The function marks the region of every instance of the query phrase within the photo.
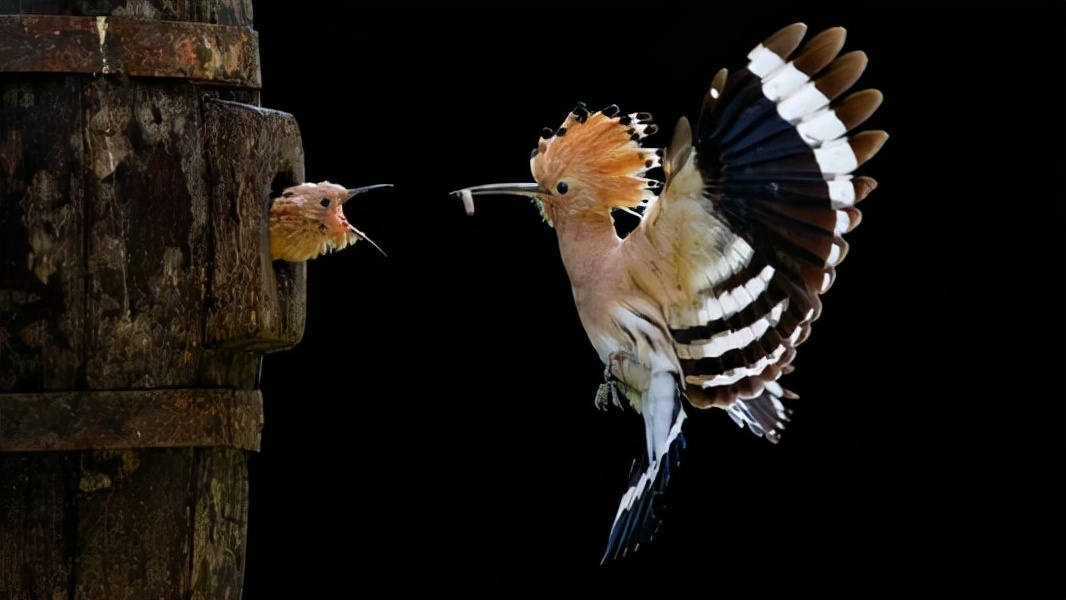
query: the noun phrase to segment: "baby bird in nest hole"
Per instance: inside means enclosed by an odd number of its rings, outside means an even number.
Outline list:
[[[281,195],[272,200],[269,218],[271,259],[293,262],[302,262],[327,253],[343,249],[362,239],[368,242],[384,255],[380,247],[362,232],[348,222],[343,211],[343,205],[353,197],[375,189],[393,187],[389,184],[370,185],[358,188],[349,188],[325,181],[317,183],[303,183],[286,188]]]

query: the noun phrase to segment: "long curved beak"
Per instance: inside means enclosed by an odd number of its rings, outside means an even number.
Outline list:
[[[466,188],[452,192],[451,194],[461,199],[468,215],[474,214],[473,196],[480,195],[516,195],[530,197],[549,193],[536,183],[509,183],[505,184],[490,184]]]
[[[391,184],[377,184],[356,188],[347,189],[348,196],[343,200],[341,202],[342,204],[353,197],[376,189],[395,187]]]

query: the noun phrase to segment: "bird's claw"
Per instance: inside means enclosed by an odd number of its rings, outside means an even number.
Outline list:
[[[595,401],[595,406],[601,410],[606,411],[611,403],[618,408],[623,408],[617,382],[613,375],[610,364],[605,367],[604,376],[604,383],[600,384],[597,391]]]
[[[617,389],[617,384],[613,382],[605,382],[599,386],[596,394],[595,405],[598,409],[605,411],[609,409],[609,405],[613,405],[619,408],[624,408],[619,398],[619,393]]]

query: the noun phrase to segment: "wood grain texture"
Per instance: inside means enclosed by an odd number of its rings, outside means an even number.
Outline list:
[[[0,72],[73,73],[143,77],[176,78],[258,89],[261,84],[257,34],[249,27],[244,27],[170,21],[147,21],[142,18],[118,16],[0,15]]]
[[[302,339],[305,316],[306,264],[279,263],[278,269],[287,285],[279,286],[277,274],[266,249],[269,245],[268,215],[271,189],[278,186],[276,180],[301,183],[304,177],[302,142],[295,118],[287,113],[262,109],[239,103],[211,100],[204,105],[205,148],[212,183],[210,187],[214,250],[209,293],[206,343],[213,348],[273,351],[290,347]]]
[[[303,181],[303,149],[293,115],[259,108],[258,38],[251,26],[251,0],[176,2],[165,0],[0,0],[0,599],[239,599],[243,584],[248,514],[248,455],[259,448],[264,415],[259,380],[263,352],[283,350],[300,341],[304,329],[306,266],[270,262],[266,215],[272,186]]]
[[[0,138],[3,142],[0,168],[0,392],[73,389],[80,385],[80,372],[83,367],[86,293],[84,277],[84,248],[86,241],[86,207],[80,180],[83,164],[81,153],[83,142],[79,80],[66,75],[41,80],[24,76],[0,76]]]
[[[163,0],[0,0],[0,14],[103,16],[122,16],[163,21],[181,21],[238,26],[249,26],[253,24],[252,0],[207,0],[185,1]]]
[[[117,389],[195,386],[202,340],[210,226],[207,219],[207,195],[199,113],[200,97],[189,85],[147,82],[132,87],[101,77],[84,85],[83,102],[87,117],[85,162],[93,176],[83,180],[89,213],[87,248],[88,321],[94,324],[86,341],[85,385],[91,389]]]
[[[258,390],[204,389],[187,389],[97,391],[9,394],[0,394],[0,452],[61,451],[182,447],[227,447],[255,451],[259,450],[263,420],[262,394]]]
[[[72,509],[77,480],[78,456],[72,453],[14,453],[0,452],[0,522],[0,599],[57,598],[66,599],[74,576],[75,514]]]

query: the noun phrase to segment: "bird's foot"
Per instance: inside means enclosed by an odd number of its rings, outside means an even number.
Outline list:
[[[597,391],[595,401],[595,405],[598,409],[606,411],[612,404],[619,408],[624,408],[620,398],[621,394],[618,389],[618,382],[612,372],[611,364],[610,363],[605,367],[604,374],[604,383],[600,384]]]
[[[616,382],[605,382],[599,386],[596,395],[595,402],[595,406],[599,409],[604,411],[608,410],[610,404],[619,408],[623,408],[617,386]]]

